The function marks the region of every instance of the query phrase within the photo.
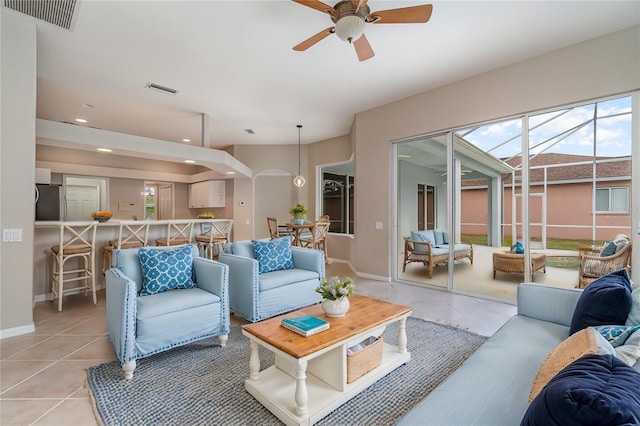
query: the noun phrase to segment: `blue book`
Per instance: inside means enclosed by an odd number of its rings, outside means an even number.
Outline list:
[[[330,323],[313,316],[306,315],[302,316],[282,319],[281,324],[282,326],[303,336],[307,337],[320,332],[326,330],[330,327]]]

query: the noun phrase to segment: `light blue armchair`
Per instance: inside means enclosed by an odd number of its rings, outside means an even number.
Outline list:
[[[228,284],[229,270],[228,266],[211,260],[199,257],[196,246],[191,244],[192,256],[186,258],[191,261],[191,278],[196,287],[175,289],[142,296],[143,268],[140,260],[139,249],[124,249],[115,251],[116,267],[109,269],[106,274],[106,296],[108,335],[113,344],[117,356],[122,365],[126,379],[131,379],[136,366],[136,360],[201,339],[217,335],[221,346],[225,347],[229,331],[229,321]],[[176,250],[176,246],[147,248],[155,250]]]
[[[254,249],[252,241],[240,241],[227,245],[225,252],[219,255],[219,262],[229,265],[229,290],[230,310],[252,322],[255,322],[303,307],[321,302],[321,295],[314,290],[325,275],[324,253],[318,250],[296,247],[291,247],[293,268],[259,273],[259,261],[255,259]]]

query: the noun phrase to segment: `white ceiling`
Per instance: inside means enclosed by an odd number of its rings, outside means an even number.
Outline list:
[[[210,115],[211,147],[220,148],[236,144],[297,144],[297,124],[302,124],[302,144],[348,134],[356,113],[544,53],[640,24],[640,1],[435,1],[431,20],[426,24],[367,25],[366,34],[377,56],[359,63],[353,48],[333,35],[304,52],[294,52],[291,47],[332,24],[328,15],[290,1],[146,1],[80,0],[72,31],[38,21],[38,71],[37,118],[72,123],[76,117],[86,118],[91,127],[176,142],[189,137],[192,145],[201,146],[201,113]],[[372,11],[423,4],[427,2],[368,0]],[[144,88],[148,81],[179,90],[174,97]],[[255,135],[248,135],[243,129],[254,129]],[[95,108],[83,108],[82,103],[91,104]]]

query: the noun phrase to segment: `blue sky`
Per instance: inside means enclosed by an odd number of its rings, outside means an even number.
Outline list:
[[[594,135],[593,116],[597,108],[596,155],[613,157],[631,155],[631,96],[585,105],[530,116],[530,146],[537,146],[532,152],[558,153],[593,156]],[[521,150],[521,118],[483,125],[464,137],[467,141],[499,158],[509,157],[519,154]],[[565,138],[558,137],[565,133]],[[464,134],[466,130],[458,132]]]

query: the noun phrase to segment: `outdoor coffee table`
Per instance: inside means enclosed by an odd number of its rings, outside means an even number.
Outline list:
[[[411,355],[407,350],[406,319],[412,312],[411,308],[358,295],[350,296],[350,311],[342,318],[331,318],[326,316],[319,305],[302,309],[257,323],[243,326],[242,333],[250,339],[251,352],[249,364],[250,376],[245,382],[245,389],[263,405],[287,425],[311,425],[396,368],[410,361]],[[387,325],[398,321],[398,347],[384,342],[381,365],[351,383],[347,383],[347,349],[371,336],[380,336]],[[308,337],[301,336],[280,326],[281,319],[301,315],[313,315],[330,323],[330,329]],[[260,372],[259,345],[275,353],[275,364]]]
[[[493,277],[495,280],[497,271],[511,273],[524,273],[524,254],[518,254],[508,251],[503,252],[497,252],[493,253]],[[531,253],[531,275],[533,276],[535,272],[541,269],[546,273],[546,255],[537,253]]]

